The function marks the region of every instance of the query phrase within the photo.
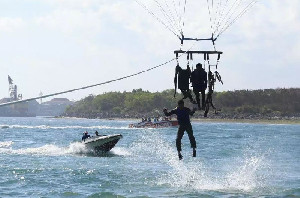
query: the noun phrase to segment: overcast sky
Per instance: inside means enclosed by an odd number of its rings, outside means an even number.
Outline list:
[[[99,83],[141,71],[156,66],[175,57],[173,51],[181,48],[179,39],[134,0],[0,0],[0,98],[8,97],[8,82],[7,78],[9,74],[18,87],[24,98],[37,97],[41,91],[44,95]],[[238,20],[219,37],[216,43],[217,49],[224,52],[219,65],[218,70],[222,77],[225,85],[217,84],[216,91],[247,89],[285,88],[300,87],[300,55],[300,0],[260,0],[254,7]],[[151,91],[160,91],[174,87],[173,80],[176,61],[162,67],[132,78],[97,87],[58,96],[78,100],[90,94],[98,94],[111,91],[129,91],[140,88]],[[206,14],[208,9],[195,4],[201,1],[189,0],[186,7],[184,32],[186,36],[202,38],[210,37],[211,32],[209,18]],[[209,42],[186,42],[183,48],[193,44],[195,49],[200,50],[211,47]],[[203,57],[195,57],[194,63],[203,62]],[[159,9],[155,7],[148,7],[154,13]],[[185,66],[187,60],[183,59],[179,62]]]

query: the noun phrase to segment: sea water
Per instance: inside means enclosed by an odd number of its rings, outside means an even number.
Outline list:
[[[300,197],[300,125],[272,124],[220,123],[192,122],[195,137],[197,142],[197,157],[193,158],[187,133],[183,136],[182,147],[183,160],[179,161],[175,145],[177,128],[149,129],[134,129],[128,128],[129,121],[114,120],[70,119],[38,118],[0,118],[0,197]],[[95,155],[84,147],[80,142],[82,133],[87,130],[92,136],[96,129],[101,135],[120,134],[124,136],[110,152],[100,155]]]

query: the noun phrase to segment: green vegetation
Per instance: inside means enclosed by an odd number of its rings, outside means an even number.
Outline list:
[[[75,103],[75,105],[68,107],[63,115],[63,116],[92,118],[129,117],[155,116],[162,115],[162,110],[164,107],[171,109],[175,107],[177,103],[177,100],[181,98],[181,94],[177,94],[177,98],[173,98],[174,90],[166,90],[162,92],[151,93],[151,92],[140,89],[136,89],[131,92],[112,92],[106,93],[96,96],[91,95]],[[209,117],[226,118],[255,118],[290,117],[300,117],[300,89],[292,88],[290,89],[276,89],[254,90],[247,90],[227,91],[214,93],[213,102],[217,108],[222,110],[215,116],[214,111],[210,111]],[[198,111],[195,117],[203,117],[203,111]],[[188,107],[190,103],[186,100]]]
[[[275,114],[279,116],[292,116],[296,115],[300,113],[300,89],[267,89],[263,90],[254,90],[252,91],[248,90],[230,91],[218,93],[217,92],[215,100],[225,112],[229,112],[249,114],[264,114],[262,115],[271,114]]]

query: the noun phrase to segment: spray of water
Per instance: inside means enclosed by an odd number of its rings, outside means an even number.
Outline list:
[[[144,132],[139,139],[131,145],[131,151],[141,163],[146,162],[152,162],[157,161],[158,164],[163,163],[168,169],[162,174],[157,176],[157,185],[168,185],[176,188],[194,191],[211,191],[230,192],[253,193],[258,189],[264,187],[264,175],[260,175],[259,172],[267,165],[264,154],[258,154],[248,153],[246,150],[242,157],[237,157],[231,162],[229,170],[228,168],[228,164],[224,164],[225,168],[221,167],[217,170],[213,170],[209,164],[205,159],[199,157],[193,158],[191,156],[184,156],[184,160],[180,161],[178,159],[177,152],[175,146],[175,142],[173,146],[165,140],[160,134],[154,132],[150,133]]]
[[[111,154],[119,156],[130,156],[131,154],[129,150],[127,148],[123,147],[114,147],[110,152]]]

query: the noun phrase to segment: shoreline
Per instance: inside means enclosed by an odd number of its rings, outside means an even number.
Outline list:
[[[198,118],[194,119],[191,119],[192,122],[199,122],[216,123],[241,123],[258,124],[293,124],[300,125],[300,119],[291,120],[289,119],[271,120],[269,119],[232,119],[228,118],[224,119],[216,118]]]
[[[191,118],[191,122],[197,122],[216,123],[240,123],[259,124],[293,124],[300,125],[300,118],[292,119],[283,119],[285,118],[279,119],[242,119],[224,118]],[[65,119],[89,119],[108,120],[115,120],[126,121],[139,122],[140,120],[141,119],[133,118],[92,118],[64,117],[54,117],[60,119],[60,118]]]

